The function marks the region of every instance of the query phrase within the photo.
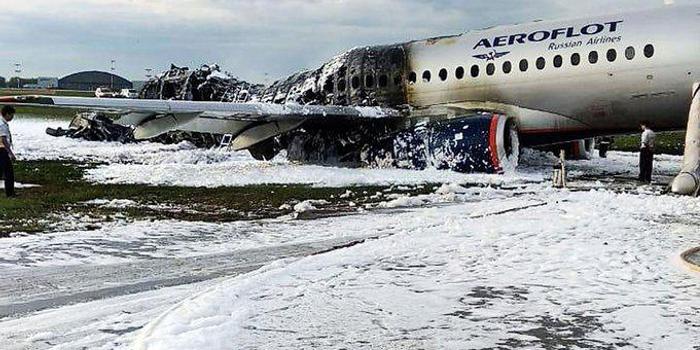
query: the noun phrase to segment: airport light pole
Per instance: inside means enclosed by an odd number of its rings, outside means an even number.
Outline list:
[[[110,87],[113,91],[114,89],[114,78],[115,66],[116,60],[112,59],[111,61],[111,65],[110,70],[111,71],[110,78],[111,82]]]
[[[20,76],[22,71],[22,64],[20,63],[15,63],[15,71],[14,71],[17,75],[17,89],[20,89],[21,80]]]

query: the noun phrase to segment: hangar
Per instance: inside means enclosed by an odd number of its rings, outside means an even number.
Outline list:
[[[133,84],[126,79],[117,75],[111,73],[99,71],[85,71],[71,74],[62,78],[58,82],[58,87],[61,89],[72,90],[93,91],[100,87],[109,87],[117,90],[133,88]]]

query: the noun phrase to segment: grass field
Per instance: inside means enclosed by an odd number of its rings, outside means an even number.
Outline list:
[[[26,106],[21,106],[17,107],[18,117],[23,117],[30,116],[35,117],[54,118],[71,120],[79,110],[64,108],[53,108]],[[59,90],[33,89],[0,89],[0,96],[40,95],[47,95],[73,97],[94,97],[94,93],[87,91]]]
[[[83,172],[96,164],[89,165],[57,161],[18,161],[15,166],[17,182],[39,185],[31,188],[18,189],[18,198],[7,199],[0,193],[0,237],[11,232],[25,232],[32,233],[49,231],[52,226],[62,221],[61,217],[84,217],[97,218],[99,222],[108,222],[117,218],[140,219],[144,218],[215,222],[222,222],[277,217],[292,212],[291,205],[303,200],[323,200],[328,201],[319,208],[332,212],[355,210],[354,206],[349,205],[350,199],[340,199],[346,189],[338,188],[318,188],[300,185],[265,185],[238,187],[209,188],[133,185],[108,185],[87,183],[83,179]],[[139,207],[109,208],[83,204],[94,199],[124,199],[143,204]],[[373,194],[386,189],[385,187],[355,187],[354,192]],[[351,199],[360,206],[380,200],[368,197]],[[413,189],[411,193],[419,194],[428,193],[432,187],[426,185],[425,189]]]
[[[44,95],[55,96],[78,97],[95,97],[94,92],[90,91],[63,90],[47,89],[22,89],[2,88],[0,91],[0,96],[8,96],[31,95]]]
[[[681,155],[684,153],[685,137],[685,131],[678,132],[663,132],[657,134],[656,147],[657,154],[658,153],[677,155]],[[633,152],[638,152],[640,143],[640,135],[630,135],[626,136],[621,136],[615,137],[615,140],[611,148],[613,150]]]

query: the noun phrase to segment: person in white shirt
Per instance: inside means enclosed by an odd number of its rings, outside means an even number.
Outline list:
[[[653,168],[654,152],[656,136],[655,132],[651,128],[648,122],[641,122],[641,128],[643,132],[641,137],[640,154],[640,170],[639,181],[647,183],[651,183],[652,179]]]
[[[14,176],[13,163],[16,159],[15,155],[12,148],[12,138],[8,123],[13,120],[15,113],[15,109],[11,106],[4,106],[0,111],[0,172],[4,179],[4,186],[7,197],[15,197],[14,182]]]

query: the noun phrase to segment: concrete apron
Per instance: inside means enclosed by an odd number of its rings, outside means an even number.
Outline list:
[[[676,177],[672,183],[672,192],[677,194],[698,196],[700,189],[700,83],[695,83],[693,87],[693,97],[688,120],[683,163],[680,174]]]

